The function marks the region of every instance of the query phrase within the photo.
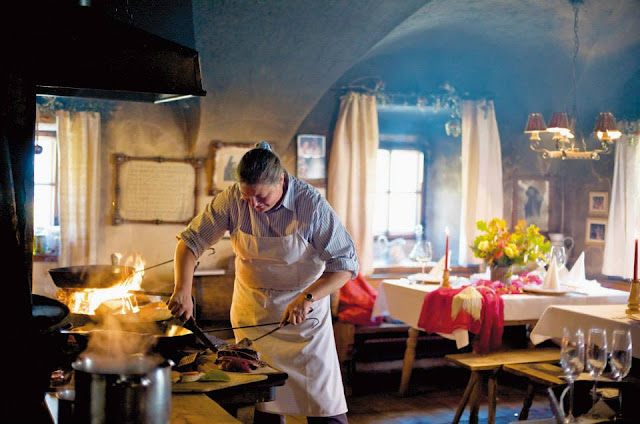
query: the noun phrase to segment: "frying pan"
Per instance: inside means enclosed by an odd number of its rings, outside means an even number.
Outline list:
[[[135,268],[129,266],[109,265],[97,265],[75,266],[50,269],[49,272],[56,286],[60,288],[85,289],[86,288],[109,288],[123,281],[132,275],[137,272],[145,271],[158,266],[173,262],[173,259],[148,267],[143,270],[136,271]]]

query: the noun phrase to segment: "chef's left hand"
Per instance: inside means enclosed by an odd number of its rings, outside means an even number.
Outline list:
[[[289,304],[283,314],[280,324],[282,326],[287,322],[296,326],[306,320],[307,316],[311,309],[312,302],[306,300],[302,294],[300,294]]]

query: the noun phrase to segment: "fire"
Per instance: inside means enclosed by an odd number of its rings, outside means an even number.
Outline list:
[[[136,297],[130,291],[140,290],[144,271],[145,264],[141,257],[136,257],[134,266],[135,272],[129,277],[117,285],[108,288],[100,289],[88,289],[69,291],[65,292],[61,289],[56,297],[67,305],[72,313],[90,315],[95,315],[98,308],[104,303],[109,307],[110,313],[115,314],[138,313],[139,309]]]

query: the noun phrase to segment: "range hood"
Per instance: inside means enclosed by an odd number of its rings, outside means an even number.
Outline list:
[[[159,102],[188,97],[205,95],[202,85],[199,56],[197,51],[110,17],[86,6],[65,6],[55,2],[48,2],[56,5],[40,7],[37,13],[43,21],[37,23],[35,30],[38,43],[34,48],[33,56],[36,61],[36,86],[37,94],[151,102]],[[54,25],[41,25],[42,22],[52,22]],[[42,40],[47,40],[46,47]]]

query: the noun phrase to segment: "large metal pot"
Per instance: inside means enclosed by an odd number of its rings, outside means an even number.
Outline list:
[[[75,396],[73,416],[73,422],[96,424],[119,423],[165,424],[170,422],[171,402],[171,369],[173,362],[160,356],[152,355],[131,355],[120,361],[114,361],[114,357],[97,357],[85,356],[73,363],[75,379]]]

